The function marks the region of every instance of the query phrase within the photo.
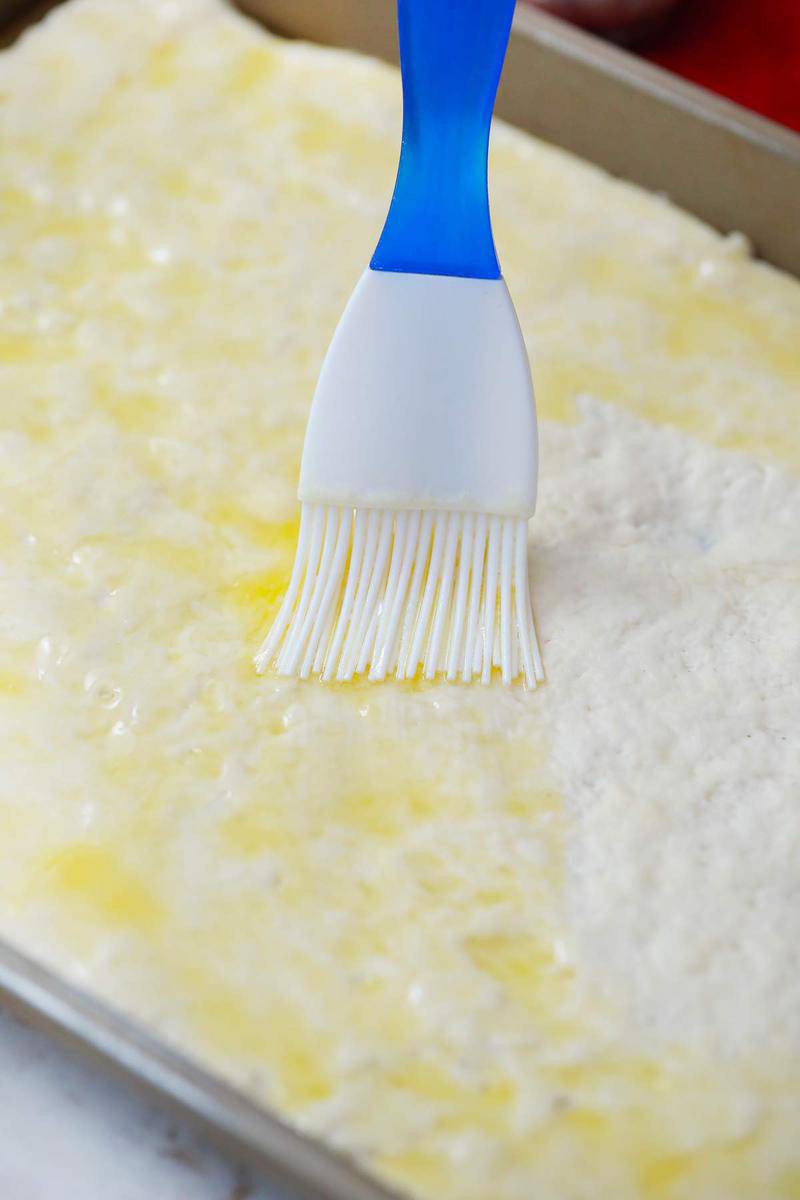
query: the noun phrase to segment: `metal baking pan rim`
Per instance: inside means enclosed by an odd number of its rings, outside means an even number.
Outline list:
[[[769,146],[776,153],[800,163],[800,135],[733,102],[601,39],[576,28],[553,16],[518,3],[513,22],[514,31],[549,46],[558,53],[580,61],[639,90],[644,90],[681,110],[702,116],[706,121],[726,128],[748,141]]]
[[[219,1147],[260,1170],[268,1180],[290,1189],[293,1196],[317,1200],[400,1200],[399,1194],[378,1183],[345,1158],[315,1139],[299,1131],[182,1052],[170,1046],[153,1031],[75,985],[5,940],[0,938],[0,997],[9,1011],[52,1034],[69,1049],[76,1049],[132,1083],[142,1085],[173,1111],[199,1125]]]

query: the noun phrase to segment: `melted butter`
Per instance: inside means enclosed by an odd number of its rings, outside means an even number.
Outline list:
[[[0,670],[0,693],[9,696],[21,696],[25,694],[29,687],[29,680],[22,676],[9,671]]]
[[[267,625],[277,612],[286,589],[287,577],[285,570],[260,572],[235,578],[232,583],[225,587],[222,594],[245,612],[248,618],[247,627],[254,636]]]
[[[330,1094],[333,1085],[330,1072],[325,1069],[325,1060],[330,1054],[330,1040],[325,1034],[317,1036],[303,1021],[297,1010],[288,1005],[274,1004],[267,1009],[255,1008],[211,970],[201,970],[186,962],[180,971],[180,979],[186,994],[192,998],[189,1018],[207,1043],[223,1056],[250,1060],[255,1063],[269,1063],[272,1074],[271,1089],[276,1102],[294,1109],[323,1100]]]
[[[244,100],[251,98],[251,93],[262,88],[264,84],[272,78],[277,67],[277,58],[267,46],[256,46],[239,55],[229,75],[227,87],[232,97]]]
[[[210,573],[207,548],[193,545],[165,537],[130,537],[121,542],[115,539],[110,540],[104,535],[84,541],[84,546],[97,548],[114,557],[126,571],[139,564],[159,569],[168,574],[183,574],[196,580]]]
[[[128,868],[111,849],[89,844],[77,844],[58,851],[45,865],[45,887],[54,891],[63,900],[77,902],[84,910],[89,919],[115,927],[121,926],[130,928],[145,935],[151,935],[160,927],[163,917],[162,909],[147,886],[137,874]]]
[[[152,434],[158,427],[160,419],[164,416],[163,407],[155,396],[144,392],[120,392],[107,383],[99,383],[95,392],[95,400],[98,406],[123,432],[133,434]]]
[[[0,211],[6,220],[23,217],[28,217],[34,206],[33,200],[29,193],[21,189],[4,187],[0,189]]]
[[[800,1197],[800,1170],[792,1170],[785,1173],[780,1182],[781,1194],[786,1196],[787,1200],[798,1200]]]
[[[256,546],[273,551],[280,556],[284,573],[286,579],[286,567],[291,565],[296,544],[299,525],[296,519],[280,522],[268,520],[227,498],[223,498],[212,504],[206,514],[207,518],[214,526],[223,529],[229,527],[237,533],[243,535]]]
[[[610,221],[593,206],[590,170],[580,187],[564,193],[556,162],[544,164],[541,188],[522,190],[513,167],[497,186],[497,241],[509,266],[510,285],[535,357],[537,405],[546,420],[572,421],[578,396],[589,395],[657,422],[679,428],[720,447],[739,449],[783,463],[800,473],[800,444],[796,422],[787,421],[787,408],[800,383],[800,362],[796,350],[800,313],[793,282],[750,262],[736,242],[713,242],[700,226],[676,227],[682,217],[662,205],[660,238],[651,237],[647,221],[656,218],[657,201],[646,215],[640,199],[622,184],[614,185],[620,211]],[[536,273],[517,278],[513,263],[536,257]],[[510,146],[496,147],[495,159],[508,164]],[[706,398],[724,386],[725,399],[714,405]],[[573,325],[563,322],[564,310],[573,313]],[[767,301],[766,290],[775,286],[774,303]],[[554,211],[551,186],[561,205]],[[558,235],[567,221],[570,236]]]
[[[559,964],[554,946],[535,936],[516,937],[492,935],[488,937],[475,937],[468,940],[466,949],[476,967],[500,984],[509,999],[525,1008],[540,1028],[544,1027],[551,1038],[563,1031],[559,1015],[573,981],[574,971],[570,965]],[[567,1025],[566,1032],[572,1032]]]
[[[148,83],[154,88],[167,88],[178,80],[178,48],[172,41],[167,41],[156,47],[150,57],[145,76]]]

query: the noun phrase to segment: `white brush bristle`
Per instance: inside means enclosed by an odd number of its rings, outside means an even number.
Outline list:
[[[527,520],[452,511],[359,509],[303,504],[294,568],[281,609],[255,660],[260,673],[274,662],[281,675],[345,681],[367,673],[370,680],[411,679],[421,672],[429,680],[442,673],[450,680],[490,682],[493,667],[499,668],[505,684],[521,675],[531,689],[544,678],[530,604],[527,565]]]

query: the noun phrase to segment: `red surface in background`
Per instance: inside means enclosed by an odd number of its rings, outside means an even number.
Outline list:
[[[657,35],[637,49],[650,60],[774,120],[800,131],[800,0],[684,0]]]

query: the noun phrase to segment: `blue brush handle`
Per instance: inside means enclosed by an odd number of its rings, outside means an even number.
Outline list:
[[[514,12],[514,0],[397,0],[403,92],[403,133],[398,173],[389,213],[370,266],[375,270],[481,278],[501,277],[491,230],[487,183],[487,156],[491,117]]]

